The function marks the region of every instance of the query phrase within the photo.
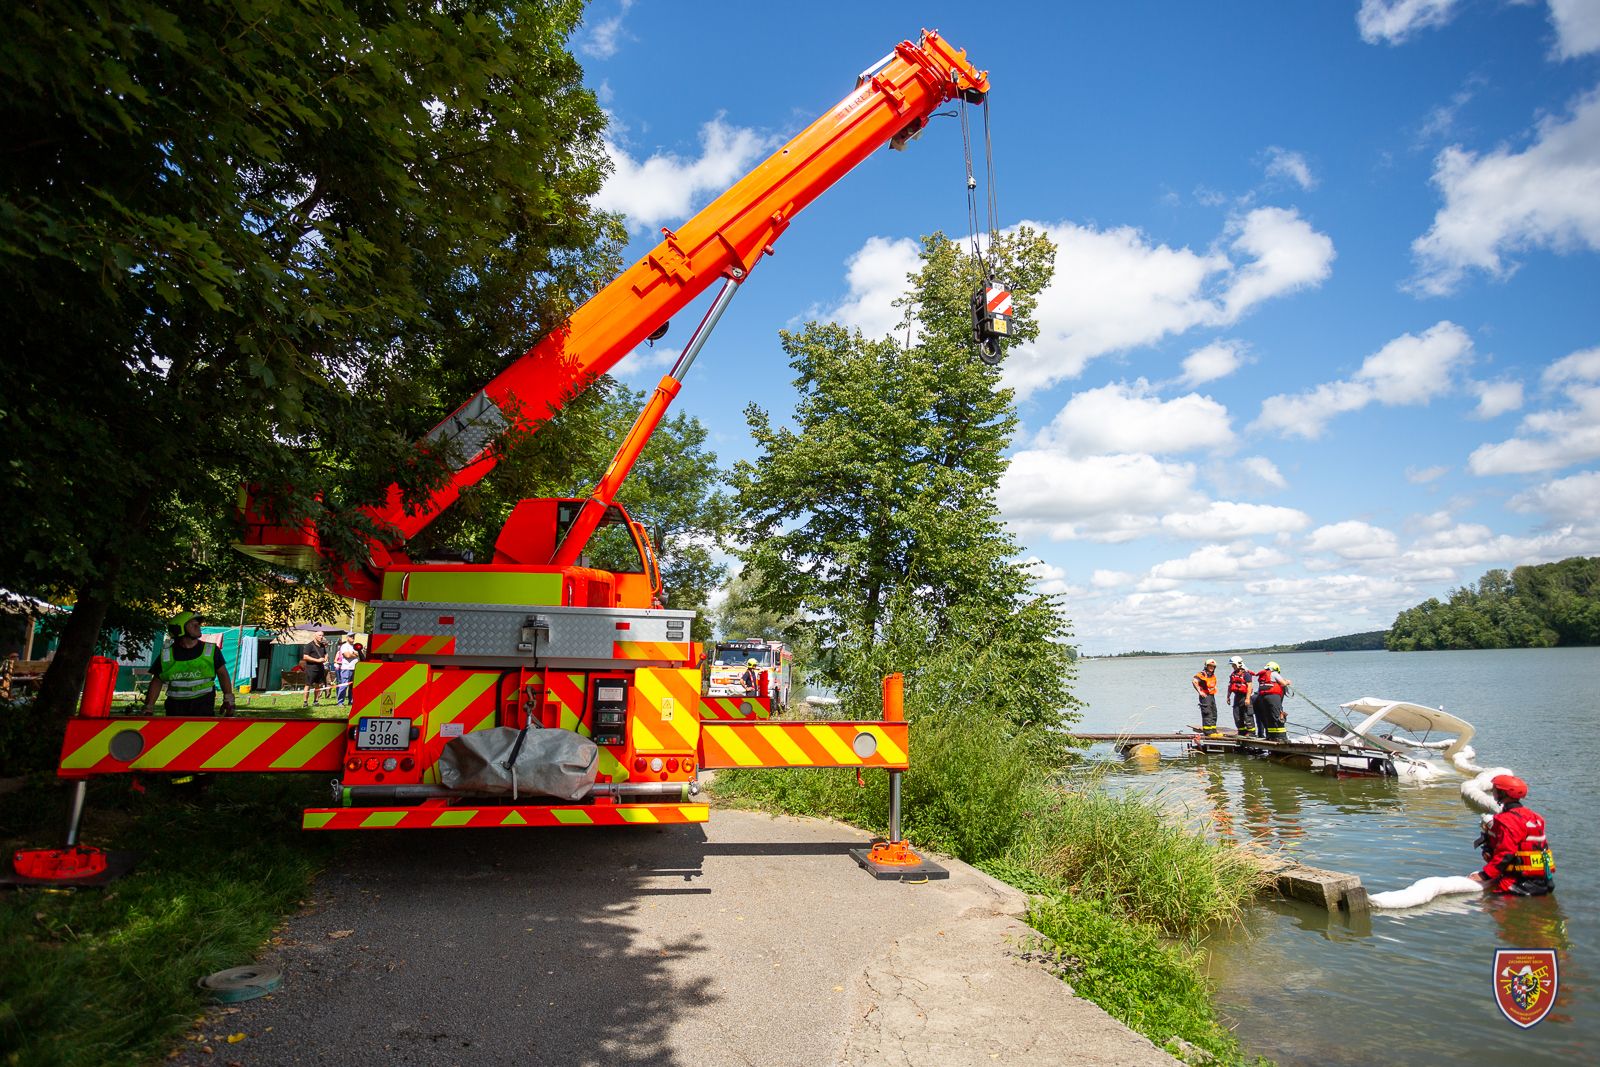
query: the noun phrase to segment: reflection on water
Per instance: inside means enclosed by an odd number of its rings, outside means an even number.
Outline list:
[[[1287,1064],[1450,1064],[1496,1057],[1532,1064],[1600,1061],[1600,1016],[1593,962],[1600,947],[1599,837],[1588,828],[1599,807],[1594,754],[1600,751],[1600,712],[1589,695],[1600,691],[1600,649],[1464,653],[1281,655],[1284,671],[1325,706],[1367,695],[1444,705],[1475,724],[1481,764],[1511,766],[1533,785],[1529,805],[1547,818],[1558,865],[1558,894],[1545,898],[1446,897],[1424,908],[1351,917],[1294,902],[1272,901],[1252,909],[1242,928],[1217,934],[1207,946],[1219,1002],[1248,1049]],[[1178,745],[1162,745],[1160,759],[1122,759],[1107,745],[1088,754],[1107,788],[1148,793],[1220,838],[1288,854],[1301,863],[1358,874],[1371,892],[1401,888],[1423,877],[1475,870],[1477,818],[1459,798],[1460,778],[1450,774],[1432,784],[1404,784],[1392,779],[1334,779],[1240,755],[1186,755]],[[1190,719],[1189,660],[1166,658],[1081,663],[1077,694],[1089,705],[1081,725],[1085,731],[1173,730]],[[1559,955],[1560,993],[1551,1015],[1527,1032],[1504,1020],[1492,1000],[1492,957],[1496,947],[1555,947]],[[1316,711],[1290,698],[1290,719],[1318,725]],[[1165,710],[1150,707],[1152,686],[1171,693]]]

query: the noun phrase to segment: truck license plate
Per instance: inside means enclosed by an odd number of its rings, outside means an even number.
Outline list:
[[[408,718],[375,718],[363,717],[359,719],[356,748],[364,750],[403,750],[409,747],[412,720]]]

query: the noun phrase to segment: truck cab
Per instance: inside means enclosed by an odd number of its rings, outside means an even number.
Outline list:
[[[792,687],[792,654],[782,642],[762,639],[741,639],[717,642],[711,653],[706,695],[712,697],[741,697],[749,695],[741,680],[749,662],[754,659],[758,678],[758,691],[752,695],[770,696],[772,713],[778,714],[788,709]]]

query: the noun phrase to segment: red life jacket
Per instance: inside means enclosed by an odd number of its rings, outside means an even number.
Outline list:
[[[1230,675],[1228,689],[1229,693],[1249,693],[1249,672],[1242,668],[1234,670]]]
[[[1257,673],[1257,695],[1280,695],[1284,693],[1284,687],[1281,680],[1276,673],[1267,668]]]
[[[1482,873],[1493,881],[1493,888],[1503,892],[1518,880],[1547,880],[1554,871],[1554,863],[1550,852],[1544,819],[1531,809],[1517,805],[1494,816],[1488,832],[1488,845],[1485,851],[1486,864]]]

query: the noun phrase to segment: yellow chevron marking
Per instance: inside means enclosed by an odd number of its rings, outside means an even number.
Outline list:
[[[649,751],[663,751],[665,747],[661,741],[651,732],[649,728],[640,717],[634,716],[629,718],[633,733],[634,748],[636,752]]]
[[[906,752],[893,742],[887,732],[876,726],[869,726],[864,728],[866,732],[872,733],[878,741],[878,751],[888,763],[898,763],[905,762],[907,758]]]
[[[343,734],[345,728],[344,724],[330,722],[318,725],[308,732],[306,736],[269,765],[273,768],[296,767],[301,766]]]
[[[333,819],[333,812],[320,812],[316,813],[306,812],[303,816],[302,829],[319,829],[323,827]]]
[[[736,765],[747,766],[758,765],[762,760],[740,739],[738,730],[730,728],[716,729],[716,737],[721,745]]]
[[[250,725],[233,740],[201,764],[204,769],[221,769],[235,767],[258,747],[272,737],[281,728],[278,724],[266,723],[256,723]]]
[[[567,809],[555,809],[552,814],[560,823],[572,825],[588,825],[593,824],[593,819],[587,812]]]
[[[397,811],[389,812],[373,812],[363,819],[361,828],[388,828],[396,826],[404,819],[406,812]]]
[[[484,673],[471,675],[431,709],[428,718],[428,740],[433,740],[438,734],[443,723],[450,721],[467,709],[472,702],[483,695],[497,680],[495,675]],[[470,727],[469,732],[482,728],[481,723]],[[492,707],[487,714],[493,715]]]
[[[681,805],[678,810],[687,822],[709,822],[709,805],[703,804]]]
[[[131,763],[130,767],[136,769],[164,767],[215,727],[215,722],[196,722],[183,724],[175,730],[164,740]]]
[[[655,823],[659,822],[657,815],[647,808],[633,807],[621,807],[616,810],[624,821],[632,823]]]
[[[468,825],[475,816],[479,813],[477,809],[454,809],[440,812],[433,821],[434,827],[444,827]]]
[[[374,708],[382,709],[375,714],[384,715],[391,714],[419,691],[428,681],[429,669],[426,664],[415,664],[403,671],[381,692],[372,696],[364,709],[372,712]],[[384,697],[390,698],[389,705],[384,707]]]
[[[508,813],[501,821],[501,826],[524,826],[528,825],[526,819],[517,812],[513,810]]]
[[[62,769],[72,769],[88,767],[98,763],[108,755],[111,739],[118,734],[129,730],[138,731],[138,726],[127,726],[120,728],[102,729],[67,757],[62,760],[60,765]]]
[[[598,774],[609,776],[611,781],[620,782],[629,780],[631,770],[619,760],[607,749],[603,747],[599,749]]]
[[[861,761],[848,743],[843,740],[831,727],[824,725],[808,724],[806,728],[808,734],[824,748],[835,760],[844,765],[856,765]]]
[[[802,766],[811,764],[811,758],[789,737],[784,727],[764,725],[758,728],[761,737],[775,748],[786,763],[796,766]]]

